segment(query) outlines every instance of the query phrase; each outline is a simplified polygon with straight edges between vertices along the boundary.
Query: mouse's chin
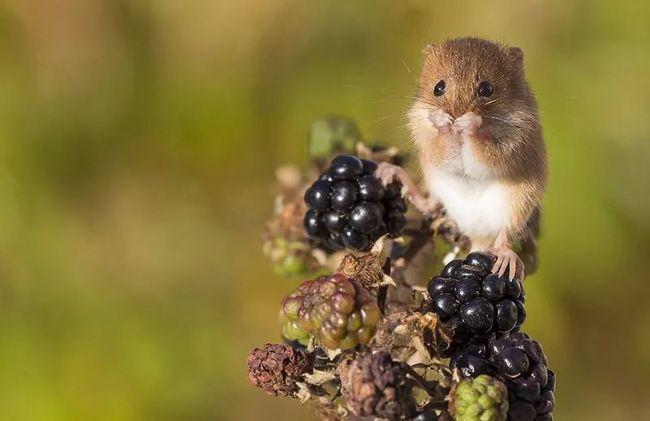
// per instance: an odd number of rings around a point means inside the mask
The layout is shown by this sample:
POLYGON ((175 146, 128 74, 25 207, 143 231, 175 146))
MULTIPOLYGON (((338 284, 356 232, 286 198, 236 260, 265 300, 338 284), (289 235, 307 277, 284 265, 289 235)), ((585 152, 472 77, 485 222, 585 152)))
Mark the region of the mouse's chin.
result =
POLYGON ((452 133, 460 139, 478 142, 483 142, 487 141, 491 138, 489 130, 485 128, 481 127, 476 129, 453 129, 452 133))
POLYGON ((461 127, 455 125, 451 127, 451 133, 456 137, 460 139, 463 139, 468 138, 473 136, 473 131, 465 129, 461 127))

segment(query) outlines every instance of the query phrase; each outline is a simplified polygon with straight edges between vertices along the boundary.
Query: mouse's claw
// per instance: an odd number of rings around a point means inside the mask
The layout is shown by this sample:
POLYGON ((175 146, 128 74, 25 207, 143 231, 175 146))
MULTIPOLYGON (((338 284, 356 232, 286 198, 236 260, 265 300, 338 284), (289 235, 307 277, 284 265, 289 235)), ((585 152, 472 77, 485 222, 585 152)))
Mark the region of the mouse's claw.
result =
POLYGON ((401 174, 404 170, 400 167, 386 162, 378 163, 378 167, 375 171, 374 175, 381 180, 384 185, 386 186, 396 181, 401 181, 401 174))
POLYGON ((507 270, 509 279, 513 279, 516 277, 520 279, 524 279, 524 264, 517 254, 508 247, 501 247, 497 248, 494 248, 490 250, 497 258, 497 259, 492 268, 492 272, 500 276, 504 275, 507 270))

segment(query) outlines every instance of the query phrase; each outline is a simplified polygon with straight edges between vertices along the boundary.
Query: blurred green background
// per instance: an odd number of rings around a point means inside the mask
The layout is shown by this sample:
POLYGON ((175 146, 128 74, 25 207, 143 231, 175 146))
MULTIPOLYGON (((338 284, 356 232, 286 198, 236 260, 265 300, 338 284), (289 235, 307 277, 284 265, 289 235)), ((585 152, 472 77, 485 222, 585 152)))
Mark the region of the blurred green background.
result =
POLYGON ((263 224, 272 209, 274 167, 284 163, 307 164, 305 137, 311 121, 332 111, 356 118, 365 136, 404 146, 408 144, 403 115, 413 91, 423 44, 447 37, 475 34, 523 47, 529 79, 538 95, 550 160, 551 180, 545 201, 541 270, 527 281, 528 332, 540 339, 558 376, 556 420, 639 419, 650 418, 650 279, 647 262, 650 251, 650 24, 650 9, 646 1, 470 1, 438 2, 419 0, 332 1, 268 0, 213 1, 7 0, 0 7, 0 420, 209 420, 312 419, 309 411, 290 400, 270 398, 246 384, 245 359, 249 349, 277 339, 276 313, 279 300, 296 282, 276 277, 259 249, 263 224))

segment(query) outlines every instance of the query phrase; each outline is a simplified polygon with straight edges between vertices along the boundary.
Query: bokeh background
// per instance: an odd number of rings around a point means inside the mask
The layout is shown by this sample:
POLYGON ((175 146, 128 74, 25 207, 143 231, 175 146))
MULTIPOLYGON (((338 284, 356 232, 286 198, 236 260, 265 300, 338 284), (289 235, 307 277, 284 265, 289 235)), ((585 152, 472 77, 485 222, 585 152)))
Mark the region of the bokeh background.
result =
POLYGON ((296 283, 273 274, 259 247, 263 224, 272 209, 274 167, 284 163, 307 164, 305 136, 311 121, 333 111, 356 118, 365 136, 401 146, 408 145, 403 116, 414 87, 423 44, 450 36, 477 35, 523 47, 529 79, 538 94, 550 159, 550 184, 544 206, 541 270, 527 281, 528 332, 541 340, 558 376, 557 420, 649 419, 650 357, 650 187, 650 10, 646 1, 478 1, 372 0, 360 1, 248 0, 230 1, 5 0, 0 6, 0 420, 213 420, 312 419, 295 401, 270 398, 246 384, 245 360, 248 349, 277 339, 276 310, 281 297, 296 283))

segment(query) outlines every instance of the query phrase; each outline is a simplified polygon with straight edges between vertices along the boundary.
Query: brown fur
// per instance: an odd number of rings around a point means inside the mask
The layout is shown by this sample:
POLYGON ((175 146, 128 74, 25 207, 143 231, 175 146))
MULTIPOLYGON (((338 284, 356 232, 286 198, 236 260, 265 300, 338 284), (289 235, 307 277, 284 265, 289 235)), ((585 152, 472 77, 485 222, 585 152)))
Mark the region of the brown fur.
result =
MULTIPOLYGON (((531 218, 538 211, 545 187, 547 175, 546 154, 535 99, 524 76, 523 55, 520 49, 501 45, 477 38, 459 38, 445 41, 425 48, 423 67, 419 83, 418 99, 432 109, 441 108, 456 118, 470 111, 480 116, 483 122, 479 134, 486 137, 476 142, 474 146, 478 157, 493 170, 495 175, 512 189, 513 196, 512 223, 507 236, 513 241, 521 241, 533 234, 529 228, 531 218), (494 86, 494 93, 491 97, 483 98, 477 95, 477 86, 482 81, 488 81, 494 86), (444 80, 446 84, 446 94, 437 98, 432 91, 439 80, 444 80)), ((453 146, 453 139, 444 136, 432 143, 418 146, 419 158, 423 165, 430 164, 437 165, 444 160, 453 146)))

